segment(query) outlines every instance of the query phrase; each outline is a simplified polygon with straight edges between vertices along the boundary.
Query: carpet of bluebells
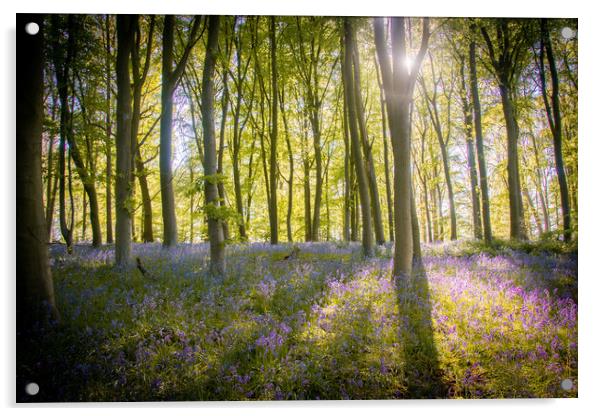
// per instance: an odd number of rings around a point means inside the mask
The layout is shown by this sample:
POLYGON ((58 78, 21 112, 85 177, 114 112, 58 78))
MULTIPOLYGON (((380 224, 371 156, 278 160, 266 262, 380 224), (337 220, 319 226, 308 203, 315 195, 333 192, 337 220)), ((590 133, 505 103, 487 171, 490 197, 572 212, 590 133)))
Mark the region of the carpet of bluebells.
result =
POLYGON ((61 323, 22 334, 17 363, 18 386, 34 380, 41 386, 38 396, 19 398, 24 401, 261 400, 558 397, 577 397, 577 253, 520 250, 509 248, 481 251, 465 241, 424 246, 422 272, 404 281, 391 279, 391 246, 380 247, 376 258, 364 260, 359 244, 316 243, 298 244, 299 254, 292 259, 282 260, 292 250, 290 245, 245 244, 227 246, 227 273, 222 279, 208 275, 208 244, 184 245, 166 252, 159 244, 134 244, 133 257, 139 257, 147 272, 144 277, 136 268, 123 272, 115 270, 113 248, 96 249, 79 245, 69 256, 60 245, 51 248, 51 263, 61 323))

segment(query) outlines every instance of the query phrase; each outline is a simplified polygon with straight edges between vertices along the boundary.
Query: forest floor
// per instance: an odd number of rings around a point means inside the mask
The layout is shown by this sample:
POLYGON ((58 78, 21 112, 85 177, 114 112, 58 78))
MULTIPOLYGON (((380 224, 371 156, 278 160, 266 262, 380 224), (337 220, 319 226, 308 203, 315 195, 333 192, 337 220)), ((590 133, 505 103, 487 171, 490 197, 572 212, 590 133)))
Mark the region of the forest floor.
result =
POLYGON ((208 244, 185 245, 167 252, 158 244, 134 244, 132 256, 140 258, 147 275, 142 275, 136 268, 120 273, 113 268, 113 248, 94 249, 76 245, 74 254, 66 255, 62 245, 50 248, 57 303, 62 316, 61 324, 18 336, 17 386, 32 380, 40 385, 40 394, 29 398, 17 391, 19 401, 233 400, 449 398, 577 397, 577 254, 555 246, 497 244, 491 249, 471 241, 424 245, 423 273, 403 282, 391 280, 391 245, 379 248, 377 257, 363 261, 359 244, 299 243, 300 253, 287 261, 282 259, 291 252, 291 245, 248 244, 227 246, 227 276, 218 279, 207 275, 208 244))

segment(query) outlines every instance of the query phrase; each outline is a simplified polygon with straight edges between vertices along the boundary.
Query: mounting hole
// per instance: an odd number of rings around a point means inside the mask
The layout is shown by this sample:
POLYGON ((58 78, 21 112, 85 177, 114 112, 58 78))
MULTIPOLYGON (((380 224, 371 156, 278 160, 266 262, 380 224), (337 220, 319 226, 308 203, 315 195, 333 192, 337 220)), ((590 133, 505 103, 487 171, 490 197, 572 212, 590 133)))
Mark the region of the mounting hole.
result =
POLYGON ((564 379, 561 383, 561 388, 566 391, 569 391, 573 389, 573 384, 572 380, 568 379, 564 379))
POLYGON ((32 383, 28 383, 25 387, 25 391, 28 395, 32 396, 37 395, 40 389, 38 384, 33 382, 32 383))
POLYGON ((564 39, 569 40, 574 38, 576 34, 574 30, 569 27, 565 27, 561 30, 561 34, 564 39))
POLYGON ((25 25, 25 30, 27 34, 31 35, 35 35, 39 32, 39 28, 40 29, 38 24, 34 22, 30 22, 25 25))

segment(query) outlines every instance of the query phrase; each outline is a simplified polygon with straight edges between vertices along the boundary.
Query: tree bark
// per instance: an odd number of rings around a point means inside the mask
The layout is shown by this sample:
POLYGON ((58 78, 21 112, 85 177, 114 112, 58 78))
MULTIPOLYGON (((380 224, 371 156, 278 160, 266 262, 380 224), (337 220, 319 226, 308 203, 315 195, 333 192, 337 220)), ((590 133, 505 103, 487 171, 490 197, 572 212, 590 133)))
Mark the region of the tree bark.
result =
MULTIPOLYGON (((222 112, 220 125, 218 157, 217 164, 217 175, 223 175, 223 158, 225 147, 225 139, 226 121, 228 109, 229 94, 228 83, 228 74, 227 70, 224 70, 222 76, 223 89, 222 102, 222 112)), ((218 184, 219 205, 224 208, 226 207, 226 193, 223 181, 221 179, 218 184)), ((230 233, 227 219, 223 219, 221 223, 222 225, 222 231, 224 240, 230 240, 230 233)))
POLYGON ((474 39, 476 35, 476 25, 472 24, 471 27, 472 37, 470 42, 469 49, 470 87, 474 121, 477 157, 479 173, 479 180, 481 195, 484 240, 489 245, 492 241, 492 235, 489 202, 489 197, 486 161, 484 151, 482 127, 480 97, 479 99, 476 59, 476 43, 474 39))
POLYGON ((44 16, 39 14, 33 15, 17 14, 17 81, 16 90, 18 94, 16 106, 17 121, 16 128, 16 200, 17 306, 17 331, 24 332, 38 322, 45 323, 49 319, 59 320, 59 316, 55 303, 53 283, 49 265, 45 219, 43 205, 43 188, 41 166, 42 142, 42 128, 44 116, 43 100, 44 88, 43 70, 44 66, 44 16), (31 35, 25 32, 25 25, 31 22, 37 23, 40 29, 37 35, 31 35))
POLYGON ((507 138, 507 170, 509 194, 510 218, 510 238, 519 240, 526 239, 525 230, 523 204, 521 194, 520 176, 518 160, 518 144, 519 132, 512 95, 517 72, 516 63, 522 45, 521 40, 511 39, 507 19, 496 19, 496 26, 499 58, 497 58, 492 42, 485 27, 481 27, 481 32, 486 43, 489 56, 497 77, 498 87, 500 93, 506 126, 507 138))
MULTIPOLYGON (((54 165, 56 164, 53 157, 54 153, 54 130, 49 134, 48 153, 48 159, 47 164, 48 174, 46 194, 46 212, 45 216, 46 222, 46 229, 49 241, 52 241, 52 229, 54 214, 55 199, 59 175, 58 170, 54 165)), ((52 106, 51 119, 54 123, 56 121, 57 103, 57 99, 52 93, 52 99, 53 103, 52 106)))
MULTIPOLYGON (((371 208, 373 219, 376 243, 381 246, 385 241, 378 187, 373 159, 372 150, 369 142, 365 116, 361 91, 361 86, 359 53, 356 40, 354 37, 353 42, 354 49, 353 49, 354 91, 356 108, 360 138, 365 160, 366 170, 370 194, 371 208)), ((355 32, 351 34, 355 37, 355 32)))
POLYGON ((115 262, 117 267, 124 268, 128 266, 130 261, 131 241, 131 218, 132 208, 131 200, 132 184, 131 180, 132 162, 131 152, 132 148, 132 118, 129 59, 134 43, 135 28, 138 17, 134 15, 117 15, 117 55, 116 64, 117 86, 117 104, 116 167, 118 174, 116 178, 116 223, 115 262))
POLYGON ((216 151, 216 144, 214 126, 214 87, 213 78, 215 69, 220 21, 220 16, 212 15, 209 19, 209 34, 203 73, 201 96, 204 152, 204 168, 206 177, 204 186, 205 202, 208 209, 207 216, 210 247, 210 273, 217 275, 223 275, 225 268, 225 252, 223 230, 220 217, 217 210, 219 205, 219 195, 217 183, 219 179, 215 177, 217 172, 216 151))
MULTIPOLYGON (((394 241, 393 207, 389 170, 390 170, 389 163, 389 156, 387 134, 387 116, 385 102, 384 90, 378 68, 376 72, 377 76, 377 81, 379 86, 381 113, 383 140, 383 155, 385 171, 386 192, 387 202, 388 221, 389 231, 389 240, 394 241)), ((378 63, 376 60, 375 63, 378 67, 378 63)))
POLYGON ((562 119, 560 111, 559 90, 559 83, 558 76, 554 54, 551 43, 547 23, 547 19, 542 19, 541 24, 542 38, 541 43, 540 70, 543 96, 548 120, 553 137, 555 164, 559 187, 561 200, 563 223, 563 231, 564 241, 571 241, 571 217, 568 188, 562 152, 562 119), (547 94, 546 87, 545 68, 543 62, 543 50, 545 49, 552 82, 552 102, 551 109, 547 94))
POLYGON ((173 113, 173 93, 183 73, 191 50, 197 40, 197 32, 200 25, 200 17, 195 17, 188 41, 181 57, 175 68, 173 67, 174 31, 174 15, 166 15, 164 20, 163 37, 161 102, 160 143, 160 177, 163 224, 163 246, 168 249, 177 245, 178 238, 173 185, 172 158, 172 135, 173 113))
POLYGON ((288 179, 286 180, 288 185, 287 217, 286 223, 287 225, 287 238, 289 242, 293 242, 292 225, 293 192, 294 158, 292 148, 289 132, 288 122, 284 105, 284 87, 280 91, 279 96, 280 110, 282 114, 283 123, 284 127, 285 139, 287 147, 289 166, 288 179))
POLYGON ((409 277, 412 272, 413 245, 412 226, 411 160, 410 129, 410 110, 415 82, 428 45, 429 29, 428 17, 423 20, 423 31, 420 49, 414 63, 414 67, 409 74, 404 62, 406 58, 405 22, 403 18, 391 18, 392 66, 386 47, 384 28, 384 21, 380 18, 374 18, 375 41, 385 93, 386 104, 393 151, 394 171, 394 199, 395 245, 393 260, 393 276, 402 278, 409 277))
POLYGON ((140 25, 136 22, 135 33, 135 40, 132 49, 131 58, 132 56, 133 94, 132 121, 131 133, 132 135, 132 149, 131 153, 132 161, 132 175, 131 177, 132 187, 135 187, 135 180, 137 176, 141 192, 143 225, 142 232, 142 241, 147 242, 153 242, 152 217, 152 207, 146 172, 142 158, 140 146, 138 139, 140 121, 141 117, 142 89, 146 80, 150 65, 152 49, 152 44, 155 22, 155 17, 151 16, 147 35, 146 56, 143 67, 141 68, 140 56, 141 48, 141 34, 140 25))
POLYGON ((76 17, 70 14, 67 18, 67 29, 68 37, 66 49, 66 56, 63 56, 63 48, 59 40, 61 28, 59 28, 58 17, 53 16, 52 20, 54 28, 53 54, 53 58, 58 87, 59 97, 61 105, 61 138, 64 144, 65 138, 69 146, 69 152, 76 166, 77 171, 82 181, 84 189, 89 198, 90 206, 90 217, 93 233, 93 246, 97 247, 101 245, 102 240, 99 217, 97 196, 93 178, 92 179, 86 167, 73 133, 72 124, 72 115, 69 108, 69 87, 72 83, 70 79, 70 68, 75 59, 76 43, 76 17))
POLYGON ((277 193, 277 150, 278 128, 278 95, 277 82, 278 74, 277 70, 275 21, 274 15, 270 17, 270 28, 269 32, 271 61, 271 118, 270 141, 270 170, 269 174, 270 190, 269 216, 270 222, 270 244, 278 244, 278 216, 277 193))
POLYGON ((364 256, 371 257, 374 255, 374 238, 372 228, 370 205, 370 198, 368 181, 364 167, 364 161, 362 157, 362 153, 358 128, 358 116, 356 113, 357 106, 354 88, 353 59, 354 42, 355 38, 353 25, 350 18, 344 18, 344 89, 348 104, 347 108, 348 112, 348 123, 350 131, 351 145, 356 173, 358 179, 361 209, 362 211, 362 243, 364 256))
POLYGON ((110 17, 106 14, 105 19, 106 53, 105 58, 105 66, 106 82, 105 86, 106 94, 105 135, 106 133, 106 172, 105 179, 106 201, 106 224, 107 244, 113 244, 112 197, 112 154, 111 150, 112 136, 111 103, 111 77, 112 71, 111 58, 111 44, 110 17))

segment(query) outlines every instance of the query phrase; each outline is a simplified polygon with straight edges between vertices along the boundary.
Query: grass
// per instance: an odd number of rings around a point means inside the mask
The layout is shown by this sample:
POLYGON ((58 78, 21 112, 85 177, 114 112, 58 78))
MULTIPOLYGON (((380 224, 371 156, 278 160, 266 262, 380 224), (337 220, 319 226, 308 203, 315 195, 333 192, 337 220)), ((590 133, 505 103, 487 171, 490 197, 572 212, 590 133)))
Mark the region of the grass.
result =
POLYGON ((270 246, 266 244, 230 245, 227 250, 227 273, 222 279, 207 275, 208 245, 184 245, 168 252, 156 244, 134 245, 134 255, 140 257, 149 276, 143 277, 135 268, 121 273, 112 268, 113 250, 77 246, 74 254, 67 257, 59 246, 52 249, 51 255, 56 295, 62 323, 18 336, 17 382, 20 387, 33 380, 40 385, 40 393, 30 398, 18 391, 19 401, 234 400, 450 398, 547 397, 576 397, 577 391, 577 259, 575 251, 498 242, 485 250, 479 243, 465 241, 424 247, 424 272, 407 281, 391 281, 390 247, 382 248, 375 259, 361 260, 359 244, 299 243, 300 253, 294 260, 281 260, 291 249, 289 245, 270 246), (567 392, 560 386, 564 379, 572 380, 575 386, 567 392))

